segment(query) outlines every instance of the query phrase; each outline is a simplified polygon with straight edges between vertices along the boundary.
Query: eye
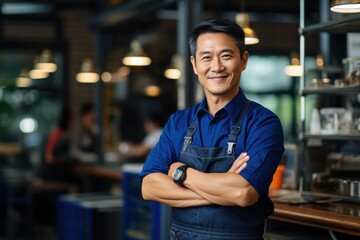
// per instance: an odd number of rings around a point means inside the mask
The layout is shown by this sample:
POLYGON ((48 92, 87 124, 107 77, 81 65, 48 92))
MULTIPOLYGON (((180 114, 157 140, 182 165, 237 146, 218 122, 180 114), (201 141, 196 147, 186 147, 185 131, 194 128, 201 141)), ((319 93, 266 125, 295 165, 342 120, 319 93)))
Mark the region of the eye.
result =
POLYGON ((205 55, 201 57, 201 60, 204 61, 210 61, 211 59, 212 58, 208 55, 205 55))
POLYGON ((227 60, 231 58, 233 56, 230 54, 224 54, 223 56, 222 54, 222 59, 223 59, 227 60))

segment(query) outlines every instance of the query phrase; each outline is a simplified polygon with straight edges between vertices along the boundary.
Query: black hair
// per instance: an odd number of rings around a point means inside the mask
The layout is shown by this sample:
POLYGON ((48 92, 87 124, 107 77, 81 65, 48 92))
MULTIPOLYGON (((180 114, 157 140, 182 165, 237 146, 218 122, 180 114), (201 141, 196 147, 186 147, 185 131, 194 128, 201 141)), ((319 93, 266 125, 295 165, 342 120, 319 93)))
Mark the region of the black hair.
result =
POLYGON ((161 114, 157 113, 150 113, 152 114, 148 114, 145 118, 144 120, 147 121, 149 121, 158 125, 161 126, 163 125, 163 120, 161 114))
POLYGON ((243 29, 239 25, 232 21, 227 19, 210 19, 203 21, 193 29, 190 35, 189 40, 190 51, 192 56, 195 57, 197 48, 197 40, 200 35, 206 33, 224 33, 229 35, 235 38, 236 42, 241 54, 246 51, 245 42, 245 35, 243 29))
POLYGON ((85 103, 84 102, 81 106, 80 111, 80 115, 83 116, 93 111, 94 110, 94 106, 93 103, 89 102, 85 103))
POLYGON ((63 106, 60 112, 59 120, 58 125, 58 127, 64 130, 67 130, 69 127, 72 115, 70 110, 67 106, 63 106))

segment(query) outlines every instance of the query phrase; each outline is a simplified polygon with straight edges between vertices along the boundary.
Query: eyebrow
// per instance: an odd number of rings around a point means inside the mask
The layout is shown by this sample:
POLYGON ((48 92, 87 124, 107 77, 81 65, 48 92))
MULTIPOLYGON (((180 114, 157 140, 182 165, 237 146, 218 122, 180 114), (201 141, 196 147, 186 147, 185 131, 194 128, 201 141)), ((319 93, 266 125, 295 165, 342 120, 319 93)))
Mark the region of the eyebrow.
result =
MULTIPOLYGON (((226 52, 230 53, 234 53, 235 52, 231 49, 224 49, 219 53, 226 53, 226 52)), ((202 56, 211 52, 212 51, 208 51, 207 50, 199 52, 199 56, 202 56)))

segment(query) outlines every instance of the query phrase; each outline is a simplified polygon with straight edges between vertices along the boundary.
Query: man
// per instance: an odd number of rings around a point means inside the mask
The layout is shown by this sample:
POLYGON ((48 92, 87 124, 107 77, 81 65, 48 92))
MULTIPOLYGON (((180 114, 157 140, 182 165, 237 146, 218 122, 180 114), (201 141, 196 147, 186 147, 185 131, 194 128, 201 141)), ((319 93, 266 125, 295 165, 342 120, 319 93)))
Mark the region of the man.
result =
POLYGON ((80 132, 75 141, 72 145, 72 151, 71 149, 72 158, 80 162, 89 163, 93 163, 97 161, 96 147, 95 142, 96 127, 95 122, 96 110, 92 102, 86 102, 81 105, 80 112, 80 132))
POLYGON ((200 239, 204 240, 217 239, 263 239, 266 217, 272 213, 274 206, 268 196, 268 190, 274 173, 284 151, 283 134, 281 123, 276 115, 257 103, 248 101, 240 88, 241 73, 245 70, 249 53, 245 50, 243 30, 232 21, 212 19, 201 23, 192 31, 189 40, 192 66, 205 93, 204 101, 191 108, 176 112, 169 119, 157 145, 150 153, 141 173, 142 181, 142 194, 144 199, 157 201, 173 207, 170 239, 200 239))

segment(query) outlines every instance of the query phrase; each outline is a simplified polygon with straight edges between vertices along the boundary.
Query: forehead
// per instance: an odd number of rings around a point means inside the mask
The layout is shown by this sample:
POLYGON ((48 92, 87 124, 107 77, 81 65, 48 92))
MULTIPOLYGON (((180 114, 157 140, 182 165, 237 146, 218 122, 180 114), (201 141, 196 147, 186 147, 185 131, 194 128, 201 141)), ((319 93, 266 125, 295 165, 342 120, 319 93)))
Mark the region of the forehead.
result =
POLYGON ((197 40, 197 53, 204 51, 209 51, 213 50, 226 48, 227 49, 234 49, 232 50, 238 49, 235 38, 232 36, 228 34, 222 33, 206 33, 199 35, 199 36, 197 40))

